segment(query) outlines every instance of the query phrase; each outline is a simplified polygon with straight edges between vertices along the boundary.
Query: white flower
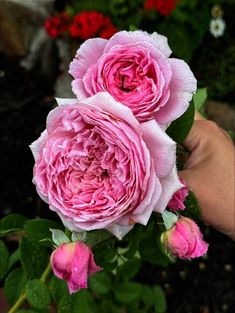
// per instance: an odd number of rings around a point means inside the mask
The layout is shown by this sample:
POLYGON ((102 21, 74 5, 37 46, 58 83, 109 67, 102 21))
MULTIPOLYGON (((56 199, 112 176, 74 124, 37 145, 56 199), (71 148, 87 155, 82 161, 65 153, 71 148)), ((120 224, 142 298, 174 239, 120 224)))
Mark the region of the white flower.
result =
POLYGON ((210 22, 210 33, 216 38, 223 36, 226 26, 226 25, 225 21, 221 18, 215 18, 217 19, 212 19, 210 22))

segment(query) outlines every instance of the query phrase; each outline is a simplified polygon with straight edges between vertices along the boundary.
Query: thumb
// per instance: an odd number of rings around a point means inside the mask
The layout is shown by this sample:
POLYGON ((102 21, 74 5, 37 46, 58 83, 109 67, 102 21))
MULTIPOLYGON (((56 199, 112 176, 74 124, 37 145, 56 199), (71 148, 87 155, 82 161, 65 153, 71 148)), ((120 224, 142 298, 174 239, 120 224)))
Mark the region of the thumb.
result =
POLYGON ((182 144, 189 152, 191 152, 197 148, 200 144, 201 136, 202 138, 203 129, 202 125, 203 121, 199 120, 195 120, 191 129, 188 135, 182 144))

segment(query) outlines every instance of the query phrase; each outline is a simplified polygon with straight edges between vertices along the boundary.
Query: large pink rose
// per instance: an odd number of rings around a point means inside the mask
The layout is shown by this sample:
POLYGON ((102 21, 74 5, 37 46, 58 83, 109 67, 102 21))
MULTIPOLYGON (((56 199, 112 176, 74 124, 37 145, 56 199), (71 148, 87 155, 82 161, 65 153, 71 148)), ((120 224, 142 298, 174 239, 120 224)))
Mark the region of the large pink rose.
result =
POLYGON ((53 252, 51 256, 50 261, 54 274, 61 279, 66 279, 70 294, 74 293, 82 288, 87 288, 87 284, 88 276, 92 275, 103 269, 95 264, 93 254, 91 250, 88 246, 81 242, 77 241, 78 242, 71 242, 60 246, 53 252))
POLYGON ((208 244, 203 240, 203 236, 197 224, 192 220, 186 217, 181 216, 179 219, 171 229, 162 234, 162 242, 165 247, 167 251, 176 256, 183 259, 189 259, 202 256, 207 252, 208 248, 208 244))
POLYGON ((152 211, 163 212, 174 192, 182 187, 176 172, 175 159, 175 152, 176 144, 161 129, 154 120, 140 124, 129 108, 117 102, 107 93, 100 93, 83 101, 59 99, 60 106, 51 111, 47 119, 47 128, 31 146, 35 159, 34 176, 33 181, 41 198, 48 202, 51 209, 57 212, 65 225, 71 230, 80 231, 106 228, 120 239, 132 228, 134 223, 147 224, 152 211))
POLYGON ((75 59, 71 62, 69 72, 74 78, 72 85, 72 90, 79 100, 103 91, 107 91, 118 101, 130 107, 137 119, 141 122, 147 121, 155 118, 159 124, 164 124, 169 123, 182 115, 187 109, 192 98, 192 94, 196 91, 196 80, 188 65, 182 60, 174 58, 169 58, 171 51, 167 42, 167 38, 156 33, 151 35, 146 32, 140 31, 128 32, 124 30, 115 34, 111 39, 107 40, 99 38, 90 39, 83 43, 77 52, 75 59))

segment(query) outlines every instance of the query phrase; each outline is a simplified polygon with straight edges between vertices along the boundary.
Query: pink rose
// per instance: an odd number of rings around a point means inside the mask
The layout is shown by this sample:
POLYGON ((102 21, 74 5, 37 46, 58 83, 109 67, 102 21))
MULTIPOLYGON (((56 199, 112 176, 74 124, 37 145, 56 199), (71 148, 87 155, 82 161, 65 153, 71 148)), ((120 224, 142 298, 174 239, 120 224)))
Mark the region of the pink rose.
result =
POLYGON ((208 244, 204 241, 201 233, 199 228, 196 223, 192 220, 186 217, 180 217, 179 219, 171 229, 162 234, 162 240, 163 244, 167 251, 176 256, 183 259, 189 259, 202 256, 206 253, 208 248, 208 244))
POLYGON ((188 188, 185 184, 185 180, 184 182, 181 178, 180 180, 183 185, 183 187, 174 193, 172 197, 167 206, 172 210, 174 211, 179 210, 184 210, 186 207, 184 203, 185 200, 189 193, 189 189, 188 188))
POLYGON ((70 294, 74 293, 82 288, 87 288, 87 282, 88 276, 92 275, 103 269, 95 264, 93 254, 90 248, 81 242, 77 241, 78 242, 72 242, 65 244, 63 244, 54 251, 51 256, 50 260, 52 268, 54 273, 58 278, 66 280, 69 290, 70 294))
POLYGON ((150 35, 146 32, 140 31, 129 32, 125 31, 120 31, 108 40, 98 38, 90 39, 83 43, 78 50, 75 59, 71 62, 69 72, 74 78, 72 85, 73 92, 80 100, 100 92, 105 91, 109 92, 116 100, 128 106, 140 122, 156 119, 158 123, 162 125, 170 122, 181 116, 187 109, 192 98, 192 94, 196 91, 196 80, 188 65, 182 60, 174 58, 169 58, 172 52, 167 43, 167 38, 156 33, 150 35))
POLYGON ((100 93, 83 101, 59 99, 60 106, 51 111, 47 119, 47 127, 38 140, 32 144, 31 148, 35 158, 34 175, 33 181, 41 198, 48 203, 50 208, 58 213, 66 227, 73 231, 101 229, 107 229, 120 239, 137 223, 146 225, 153 211, 163 212, 174 192, 182 187, 176 172, 175 160, 176 156, 176 144, 153 120, 140 124, 136 119, 129 108, 117 102, 107 93, 100 93))

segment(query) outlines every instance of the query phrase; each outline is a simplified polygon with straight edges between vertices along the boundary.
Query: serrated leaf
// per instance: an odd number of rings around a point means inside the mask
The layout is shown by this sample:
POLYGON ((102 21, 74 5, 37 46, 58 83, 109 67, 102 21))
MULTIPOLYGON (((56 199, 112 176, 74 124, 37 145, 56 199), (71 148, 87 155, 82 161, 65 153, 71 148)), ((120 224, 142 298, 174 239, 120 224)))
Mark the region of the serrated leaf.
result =
POLYGON ((58 229, 50 229, 50 230, 52 234, 52 239, 55 245, 58 246, 63 245, 61 244, 69 243, 70 241, 70 240, 65 234, 62 230, 58 229))
POLYGON ((119 301, 124 304, 128 304, 132 302, 137 301, 141 298, 142 286, 141 284, 132 282, 126 282, 116 286, 114 291, 116 299, 119 301))
POLYGON ((163 214, 162 212, 162 217, 166 230, 167 230, 171 229, 174 224, 178 221, 178 219, 177 215, 173 213, 166 210, 164 210, 163 214))
POLYGON ((143 226, 141 225, 135 225, 135 226, 130 235, 129 246, 128 250, 124 255, 127 259, 131 258, 135 254, 139 247, 140 241, 141 243, 143 232, 143 226))
POLYGON ((120 308, 119 308, 115 305, 110 300, 106 300, 100 304, 98 308, 98 312, 107 313, 120 313, 120 308))
POLYGON ((26 276, 22 269, 21 268, 17 268, 10 272, 10 273, 5 280, 4 289, 4 293, 6 297, 9 304, 12 305, 16 302, 22 292, 23 291, 26 284, 26 276))
POLYGON ((143 285, 142 299, 143 303, 147 306, 153 306, 154 304, 154 297, 152 288, 146 285, 143 285))
POLYGON ((195 108, 197 111, 201 111, 205 102, 207 98, 207 88, 202 88, 198 89, 196 93, 193 95, 193 99, 195 107, 195 108))
POLYGON ((64 295, 69 295, 68 289, 67 285, 65 281, 56 277, 57 276, 52 276, 49 286, 50 290, 52 296, 55 301, 59 302, 60 298, 61 300, 64 295))
POLYGON ((73 309, 72 313, 82 312, 83 313, 95 313, 96 311, 96 305, 92 296, 87 290, 80 290, 80 291, 73 295, 74 302, 73 303, 73 309))
POLYGON ((0 279, 1 281, 6 274, 9 266, 9 253, 7 248, 5 244, 1 239, 0 241, 0 279))
POLYGON ((161 287, 162 286, 156 285, 153 288, 153 293, 155 305, 155 312, 158 313, 164 313, 166 311, 167 307, 165 293, 161 287))
POLYGON ((111 233, 105 230, 99 230, 95 231, 89 232, 87 234, 87 238, 86 242, 89 246, 93 247, 98 244, 111 238, 114 237, 111 233))
POLYGON ((170 261, 169 257, 166 256, 162 249, 162 247, 160 243, 160 239, 161 231, 158 230, 155 224, 151 225, 147 231, 148 235, 145 240, 142 240, 140 245, 139 250, 142 260, 150 263, 155 265, 159 265, 165 267, 167 266, 170 261))
POLYGON ((20 244, 21 258, 21 263, 24 271, 29 279, 38 278, 39 278, 45 269, 48 263, 49 256, 45 247, 41 246, 38 242, 27 237, 22 237, 20 244))
POLYGON ((50 301, 50 295, 49 290, 45 284, 42 281, 35 279, 27 282, 26 287, 26 296, 29 303, 34 307, 39 309, 43 309, 47 307, 49 305, 50 301))
POLYGON ((104 294, 110 291, 111 287, 111 279, 109 275, 107 273, 103 272, 99 272, 89 278, 89 285, 92 291, 93 291, 99 294, 104 294))
POLYGON ((73 307, 73 298, 70 296, 66 295, 64 296, 63 296, 59 302, 58 307, 58 313, 70 313, 74 311, 72 311, 73 307))
POLYGON ((49 229, 51 228, 55 229, 60 228, 58 229, 63 228, 63 226, 57 222, 45 219, 33 219, 27 221, 24 226, 24 229, 29 237, 37 241, 43 240, 44 239, 51 238, 51 233, 49 229))
POLYGON ((25 223, 27 219, 23 215, 15 213, 7 216, 0 220, 0 236, 4 236, 12 232, 20 231, 23 229, 24 223, 25 223))
POLYGON ((20 255, 21 257, 20 253, 20 249, 19 248, 17 249, 10 255, 9 262, 8 270, 10 270, 14 264, 20 260, 20 255))
POLYGON ((118 274, 118 275, 122 276, 123 279, 126 280, 133 278, 138 272, 140 268, 141 263, 139 259, 135 257, 130 260, 127 261, 119 267, 117 272, 118 274))
POLYGON ((187 136, 193 124, 194 119, 195 109, 193 101, 191 101, 189 107, 185 113, 179 118, 171 123, 171 125, 167 128, 166 132, 174 141, 178 143, 182 143, 187 136))

